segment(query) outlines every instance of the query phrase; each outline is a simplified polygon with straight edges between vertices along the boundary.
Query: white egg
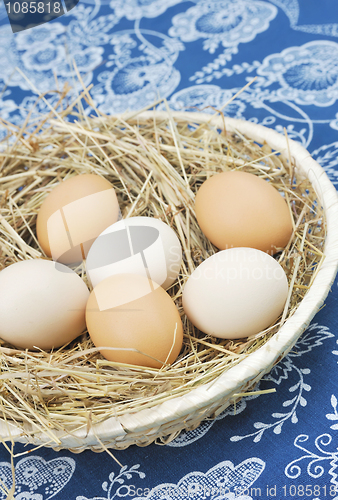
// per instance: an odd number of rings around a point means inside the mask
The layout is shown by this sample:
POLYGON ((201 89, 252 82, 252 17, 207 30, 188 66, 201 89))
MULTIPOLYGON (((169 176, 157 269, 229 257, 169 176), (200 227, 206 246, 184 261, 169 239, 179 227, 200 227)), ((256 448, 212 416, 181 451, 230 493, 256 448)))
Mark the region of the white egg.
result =
POLYGON ((89 297, 89 291, 83 280, 72 270, 65 265, 42 259, 32 259, 12 264, 0 272, 0 337, 17 347, 31 349, 35 348, 48 349, 61 346, 73 340, 85 330, 85 310, 87 301, 89 297))
POLYGON ((166 224, 158 219, 138 216, 121 220, 115 223, 102 232, 92 245, 87 255, 86 266, 87 273, 93 287, 106 278, 115 274, 129 273, 143 275, 166 289, 174 282, 179 273, 182 259, 182 251, 180 242, 175 232, 166 224))
POLYGON ((288 295, 288 287, 287 278, 283 269, 277 261, 267 253, 256 249, 242 247, 223 250, 211 256, 198 266, 186 282, 183 293, 183 308, 190 321, 201 331, 212 336, 231 339, 247 337, 256 334, 270 326, 282 312, 288 295))

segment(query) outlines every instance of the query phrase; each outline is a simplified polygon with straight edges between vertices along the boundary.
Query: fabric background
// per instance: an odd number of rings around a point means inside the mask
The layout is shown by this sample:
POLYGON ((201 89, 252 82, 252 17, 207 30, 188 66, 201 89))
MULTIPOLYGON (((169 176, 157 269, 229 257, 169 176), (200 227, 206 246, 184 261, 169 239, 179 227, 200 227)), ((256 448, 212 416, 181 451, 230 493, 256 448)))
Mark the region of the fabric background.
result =
MULTIPOLYGON (((74 58, 86 85, 93 83, 92 95, 97 107, 105 113, 117 113, 146 106, 159 97, 166 97, 173 110, 217 109, 256 75, 258 79, 224 110, 227 115, 266 125, 282 132, 285 126, 290 137, 301 143, 325 169, 332 182, 338 187, 338 2, 334 0, 193 0, 82 0, 72 11, 53 22, 13 35, 7 19, 4 4, 0 3, 0 117, 19 125, 25 119, 36 96, 25 79, 14 67, 19 67, 41 93, 55 88, 56 76, 60 86, 74 78, 71 62, 74 58)), ((90 451, 75 455, 67 451, 56 452, 45 448, 19 456, 28 449, 20 444, 15 446, 16 500, 71 499, 75 500, 131 498, 148 499, 260 499, 307 498, 315 500, 338 499, 338 365, 338 284, 336 280, 323 309, 319 312, 290 354, 260 382, 259 389, 276 388, 275 393, 257 397, 246 397, 235 408, 230 407, 214 421, 205 421, 196 431, 184 432, 169 445, 113 451, 123 469, 106 453, 96 454, 90 451)), ((10 456, 2 446, 0 452, 0 478, 7 487, 11 487, 10 456)), ((47 109, 41 101, 32 115, 32 121, 47 109)), ((8 496, 0 492, 0 500, 8 496)), ((5 132, 0 127, 0 139, 5 132)))

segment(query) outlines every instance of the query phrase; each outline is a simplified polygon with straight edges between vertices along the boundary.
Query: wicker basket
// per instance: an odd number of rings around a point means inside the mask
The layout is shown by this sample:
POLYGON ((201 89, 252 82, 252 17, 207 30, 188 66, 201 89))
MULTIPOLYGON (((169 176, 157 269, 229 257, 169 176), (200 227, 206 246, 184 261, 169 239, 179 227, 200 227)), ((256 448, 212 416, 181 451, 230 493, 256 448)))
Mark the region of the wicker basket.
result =
MULTIPOLYGON (((126 414, 118 418, 113 417, 98 425, 94 425, 88 432, 84 429, 68 435, 64 435, 56 433, 62 444, 56 448, 47 434, 41 433, 34 436, 34 445, 43 445, 52 447, 57 450, 65 448, 75 452, 91 449, 95 451, 103 451, 104 447, 118 449, 124 449, 133 444, 146 446, 159 438, 178 435, 183 429, 190 430, 194 429, 207 417, 215 417, 240 398, 238 394, 251 390, 264 374, 268 373, 274 365, 288 353, 323 303, 335 278, 338 265, 338 194, 324 171, 319 165, 301 145, 290 140, 289 145, 290 152, 295 164, 296 174, 303 175, 309 179, 323 206, 327 222, 327 236, 325 244, 325 259, 310 289, 296 311, 270 340, 235 366, 231 368, 212 382, 191 390, 187 395, 175 397, 149 409, 145 409, 133 414, 126 414)), ((275 131, 262 126, 240 120, 225 118, 226 130, 237 130, 242 134, 261 143, 266 142, 275 150, 281 150, 288 157, 288 149, 285 137, 275 131)), ((9 422, 0 422, 0 432, 2 439, 16 441, 24 443, 31 442, 21 430, 9 422)), ((207 122, 211 120, 210 114, 192 113, 173 113, 174 117, 196 119, 207 122)), ((223 129, 224 119, 213 117, 211 122, 223 129)), ((142 113, 142 117, 153 117, 154 111, 142 113)), ((158 118, 166 116, 166 112, 156 112, 158 118)), ((30 430, 27 425, 27 435, 30 430)))

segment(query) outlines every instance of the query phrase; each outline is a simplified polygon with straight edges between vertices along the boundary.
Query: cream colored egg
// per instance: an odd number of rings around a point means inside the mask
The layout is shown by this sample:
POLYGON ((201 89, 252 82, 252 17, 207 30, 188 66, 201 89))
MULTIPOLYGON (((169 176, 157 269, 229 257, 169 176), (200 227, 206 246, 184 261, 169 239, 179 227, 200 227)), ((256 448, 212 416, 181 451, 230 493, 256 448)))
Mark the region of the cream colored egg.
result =
POLYGON ((183 328, 180 316, 175 304, 167 292, 160 286, 151 280, 140 275, 127 273, 112 275, 99 283, 90 294, 86 309, 86 320, 88 331, 94 344, 98 347, 103 356, 109 360, 128 364, 159 368, 165 363, 170 364, 174 362, 181 350, 183 338, 183 328))
POLYGON ((211 256, 198 266, 186 282, 183 293, 183 308, 190 321, 201 331, 212 336, 231 339, 247 337, 256 334, 270 326, 282 312, 288 295, 288 283, 284 270, 276 260, 268 254, 256 249, 242 247, 223 250, 211 256))
POLYGON ((0 337, 4 340, 17 347, 27 349, 39 348, 45 350, 59 347, 73 340, 85 330, 85 308, 89 295, 89 291, 83 280, 73 271, 66 266, 55 262, 41 259, 33 259, 12 264, 0 272, 0 337))
POLYGON ((57 185, 47 196, 41 206, 37 217, 36 230, 39 243, 48 257, 52 257, 54 261, 60 262, 64 264, 72 264, 80 262, 85 258, 92 243, 102 231, 118 220, 119 212, 119 205, 114 188, 105 178, 94 174, 83 174, 68 178, 57 185))
POLYGON ((94 288, 101 281, 111 275, 125 273, 139 274, 148 277, 166 289, 174 282, 179 273, 182 259, 182 251, 180 242, 174 230, 168 225, 156 218, 139 216, 120 220, 103 231, 90 248, 86 261, 86 271, 94 288))

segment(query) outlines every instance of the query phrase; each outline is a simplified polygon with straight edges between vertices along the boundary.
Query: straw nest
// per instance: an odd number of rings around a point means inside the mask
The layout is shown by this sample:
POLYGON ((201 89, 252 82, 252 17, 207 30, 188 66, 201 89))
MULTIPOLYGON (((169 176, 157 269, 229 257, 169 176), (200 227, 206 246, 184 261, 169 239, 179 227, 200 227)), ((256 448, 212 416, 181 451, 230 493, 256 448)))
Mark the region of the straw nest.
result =
MULTIPOLYGON (((168 110, 166 116, 152 113, 145 117, 137 113, 117 117, 83 113, 79 98, 68 106, 65 90, 55 94, 60 98, 47 115, 32 123, 29 116, 21 128, 4 122, 9 136, 1 143, 0 164, 0 270, 22 259, 45 258, 36 238, 35 226, 37 214, 45 197, 56 185, 74 175, 93 173, 103 176, 113 184, 117 194, 123 217, 148 216, 158 218, 174 228, 182 244, 183 260, 180 275, 175 283, 168 291, 180 312, 184 327, 184 344, 180 356, 171 366, 154 369, 124 365, 107 361, 98 353, 86 332, 74 341, 53 352, 23 351, 1 341, 0 348, 0 400, 2 419, 23 428, 27 422, 32 430, 26 438, 34 444, 34 434, 44 431, 53 445, 59 443, 54 431, 71 433, 80 428, 90 429, 92 425, 113 416, 119 416, 152 407, 173 397, 184 395, 193 388, 211 381, 264 344, 295 311, 310 287, 324 259, 325 216, 310 182, 296 177, 292 163, 265 144, 258 144, 239 134, 217 129, 209 123, 173 117, 164 101, 161 105, 168 110), (285 310, 273 326, 253 337, 238 341, 212 338, 196 330, 187 319, 182 308, 181 296, 184 283, 199 263, 217 251, 202 233, 196 221, 194 209, 194 196, 202 182, 216 173, 232 169, 250 172, 268 181, 284 195, 292 215, 294 231, 288 245, 275 256, 284 269, 289 281, 290 291, 285 310)), ((84 261, 76 270, 87 284, 84 261)), ((85 90, 80 97, 93 106, 89 93, 85 90)))

